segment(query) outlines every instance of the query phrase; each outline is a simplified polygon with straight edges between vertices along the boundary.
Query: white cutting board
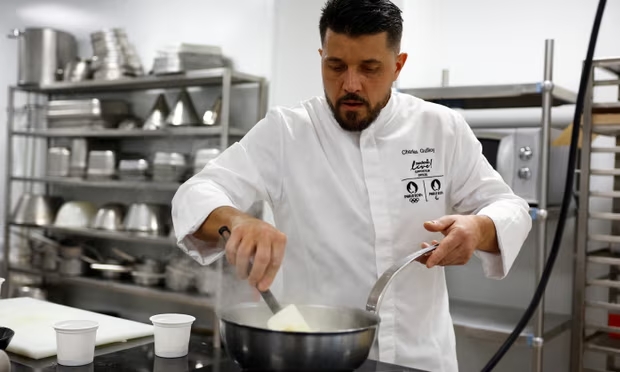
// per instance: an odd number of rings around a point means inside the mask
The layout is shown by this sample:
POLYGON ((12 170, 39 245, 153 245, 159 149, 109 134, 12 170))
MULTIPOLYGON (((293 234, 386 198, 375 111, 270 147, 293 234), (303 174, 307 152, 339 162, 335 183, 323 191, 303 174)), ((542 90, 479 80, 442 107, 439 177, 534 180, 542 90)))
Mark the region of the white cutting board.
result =
POLYGON ((153 329, 152 325, 127 320, 48 302, 29 298, 0 299, 0 326, 11 328, 15 333, 7 351, 34 359, 40 359, 56 355, 56 335, 53 324, 59 321, 80 319, 97 321, 99 325, 96 336, 96 345, 102 345, 117 342, 121 342, 131 339, 153 335, 153 329))

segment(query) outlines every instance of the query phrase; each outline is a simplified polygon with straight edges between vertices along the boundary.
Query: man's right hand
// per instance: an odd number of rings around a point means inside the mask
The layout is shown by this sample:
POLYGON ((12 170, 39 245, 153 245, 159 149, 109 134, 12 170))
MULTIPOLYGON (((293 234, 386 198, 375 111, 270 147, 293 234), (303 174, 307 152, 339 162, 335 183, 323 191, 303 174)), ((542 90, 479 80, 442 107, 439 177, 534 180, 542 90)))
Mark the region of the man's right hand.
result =
POLYGON ((235 267, 238 276, 243 279, 247 279, 251 285, 256 287, 261 291, 265 291, 271 286, 284 258, 286 242, 286 236, 270 224, 229 207, 221 207, 213 211, 194 236, 206 240, 215 236, 220 227, 227 226, 231 229, 231 234, 226 245, 226 256, 229 263, 235 267), (251 272, 248 271, 252 257, 253 261, 251 272))

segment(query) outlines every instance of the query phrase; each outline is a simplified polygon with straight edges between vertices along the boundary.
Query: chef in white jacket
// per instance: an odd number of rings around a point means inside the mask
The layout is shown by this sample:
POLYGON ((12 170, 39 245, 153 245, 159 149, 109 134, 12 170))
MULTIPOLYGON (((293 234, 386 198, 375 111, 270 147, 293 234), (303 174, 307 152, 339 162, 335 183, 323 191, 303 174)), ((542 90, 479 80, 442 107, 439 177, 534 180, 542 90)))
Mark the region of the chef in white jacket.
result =
POLYGON ((292 108, 274 108, 239 142, 234 144, 179 188, 173 200, 173 220, 179 246, 196 259, 219 238, 218 229, 226 225, 233 231, 226 248, 227 261, 236 266, 238 274, 262 290, 270 287, 277 273, 283 284, 281 298, 283 302, 324 304, 364 308, 370 290, 380 275, 397 261, 435 240, 440 241, 439 249, 400 273, 389 288, 381 307, 377 357, 382 361, 433 371, 448 372, 457 371, 455 343, 443 266, 466 264, 474 254, 482 261, 484 272, 488 278, 500 279, 507 275, 531 227, 528 205, 511 191, 481 153, 481 146, 462 117, 455 111, 390 89, 408 58, 400 49, 402 22, 400 10, 388 0, 327 0, 320 21, 321 44, 320 55, 325 96, 314 97, 292 108), (275 227, 244 213, 257 201, 266 201, 273 210, 275 227), (254 257, 254 265, 248 278, 247 271, 250 257, 254 257))

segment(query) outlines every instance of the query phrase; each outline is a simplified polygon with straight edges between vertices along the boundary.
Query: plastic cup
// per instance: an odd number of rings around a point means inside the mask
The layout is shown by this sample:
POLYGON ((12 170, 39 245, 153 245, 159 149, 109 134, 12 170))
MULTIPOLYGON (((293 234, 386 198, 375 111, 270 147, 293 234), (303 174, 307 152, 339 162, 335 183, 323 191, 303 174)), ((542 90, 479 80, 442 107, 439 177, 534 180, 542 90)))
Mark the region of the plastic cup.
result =
POLYGON ((162 358, 179 358, 188 354, 189 342, 192 324, 196 320, 193 316, 182 314, 177 314, 172 313, 168 314, 160 314, 149 317, 154 326, 155 351, 155 355, 162 358))
POLYGON ((96 333, 99 325, 98 322, 89 320, 69 320, 60 322, 53 324, 56 331, 57 353, 57 360, 58 364, 66 366, 80 366, 89 364, 93 362, 96 337, 96 333))

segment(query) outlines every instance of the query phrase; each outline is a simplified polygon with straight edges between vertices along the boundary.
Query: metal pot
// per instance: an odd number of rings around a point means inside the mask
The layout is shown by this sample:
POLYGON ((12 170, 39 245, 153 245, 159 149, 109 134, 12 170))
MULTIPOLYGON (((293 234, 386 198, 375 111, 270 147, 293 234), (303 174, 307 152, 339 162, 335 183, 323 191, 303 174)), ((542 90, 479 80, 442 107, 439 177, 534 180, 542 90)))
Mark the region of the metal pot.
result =
POLYGON ((270 309, 263 304, 240 304, 223 311, 220 318, 221 337, 227 353, 245 370, 294 371, 335 371, 354 370, 361 366, 367 358, 376 338, 376 333, 380 323, 379 308, 385 291, 395 275, 408 265, 423 255, 435 249, 437 244, 416 252, 397 262, 381 276, 372 289, 367 301, 366 310, 350 308, 308 305, 297 307, 314 332, 287 332, 270 330, 266 326, 268 320, 273 314, 270 309))
POLYGON ((8 37, 19 40, 18 47, 18 85, 43 85, 52 83, 63 79, 63 70, 67 64, 77 58, 77 45, 76 38, 71 34, 61 31, 48 28, 27 28, 23 30, 14 29, 8 37))

